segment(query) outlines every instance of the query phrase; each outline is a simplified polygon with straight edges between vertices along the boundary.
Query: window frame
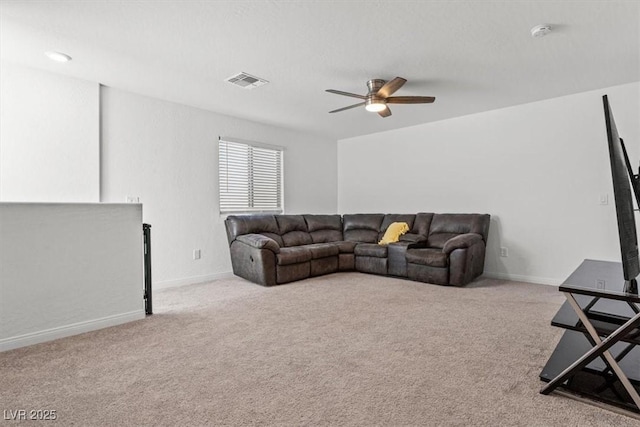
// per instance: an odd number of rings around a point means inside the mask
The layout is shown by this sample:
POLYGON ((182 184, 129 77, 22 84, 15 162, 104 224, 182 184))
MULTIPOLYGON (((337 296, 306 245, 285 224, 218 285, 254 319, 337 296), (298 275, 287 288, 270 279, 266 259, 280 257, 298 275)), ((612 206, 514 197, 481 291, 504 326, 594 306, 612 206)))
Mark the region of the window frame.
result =
MULTIPOLYGON (((218 188, 218 209, 220 217, 225 217, 229 215, 246 214, 260 214, 258 213, 283 214, 285 211, 284 188, 284 161, 285 151, 284 147, 253 141, 230 137, 219 136, 217 143, 218 188), (270 150, 279 152, 279 166, 280 170, 279 177, 279 189, 275 189, 279 194, 279 206, 273 209, 265 208, 255 208, 251 206, 223 209, 222 198, 222 186, 223 182, 221 178, 222 169, 221 166, 221 151, 222 143, 241 144, 247 146, 250 150, 254 148, 265 150, 270 150)), ((254 187, 253 175, 252 171, 248 171, 247 176, 250 188, 254 187)), ((253 200, 253 190, 248 190, 252 194, 248 194, 248 205, 253 200)), ((253 155, 250 162, 248 159, 248 165, 253 163, 253 155)))

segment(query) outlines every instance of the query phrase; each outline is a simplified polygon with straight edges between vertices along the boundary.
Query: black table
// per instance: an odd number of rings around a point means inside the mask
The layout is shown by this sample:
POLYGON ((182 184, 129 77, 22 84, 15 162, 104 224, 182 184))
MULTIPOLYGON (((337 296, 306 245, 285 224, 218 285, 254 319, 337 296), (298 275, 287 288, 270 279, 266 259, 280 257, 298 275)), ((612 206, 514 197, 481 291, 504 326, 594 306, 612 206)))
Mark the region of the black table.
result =
POLYGON ((640 397, 638 390, 640 383, 640 300, 637 289, 630 289, 625 285, 621 263, 591 260, 585 260, 558 289, 568 298, 552 321, 552 325, 567 329, 540 375, 541 379, 549 383, 541 390, 541 394, 548 394, 559 387, 640 414, 640 397))

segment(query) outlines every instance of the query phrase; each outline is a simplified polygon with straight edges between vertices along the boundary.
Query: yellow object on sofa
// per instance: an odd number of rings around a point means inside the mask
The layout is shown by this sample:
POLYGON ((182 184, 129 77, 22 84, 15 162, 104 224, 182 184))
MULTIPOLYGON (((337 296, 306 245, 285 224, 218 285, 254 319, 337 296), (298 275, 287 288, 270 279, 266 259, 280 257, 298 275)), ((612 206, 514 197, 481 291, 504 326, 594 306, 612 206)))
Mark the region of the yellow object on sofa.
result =
POLYGON ((406 222, 395 222, 390 224, 385 233, 382 239, 378 244, 382 245, 386 245, 390 243, 397 242, 399 241, 400 236, 408 232, 410 228, 406 222))

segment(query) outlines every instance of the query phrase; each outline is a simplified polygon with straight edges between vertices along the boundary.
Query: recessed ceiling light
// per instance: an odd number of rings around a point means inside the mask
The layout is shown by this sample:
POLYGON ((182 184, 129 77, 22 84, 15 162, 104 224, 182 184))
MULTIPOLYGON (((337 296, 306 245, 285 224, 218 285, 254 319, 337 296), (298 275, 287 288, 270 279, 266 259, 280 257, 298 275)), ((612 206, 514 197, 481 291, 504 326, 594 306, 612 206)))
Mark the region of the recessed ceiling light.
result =
POLYGON ((543 24, 535 26, 531 29, 531 36, 535 38, 539 38, 544 36, 551 32, 551 26, 547 24, 543 24))
POLYGON ((49 52, 45 52, 45 55, 52 60, 59 62, 67 62, 71 60, 72 58, 68 55, 60 52, 52 51, 47 51, 49 52))

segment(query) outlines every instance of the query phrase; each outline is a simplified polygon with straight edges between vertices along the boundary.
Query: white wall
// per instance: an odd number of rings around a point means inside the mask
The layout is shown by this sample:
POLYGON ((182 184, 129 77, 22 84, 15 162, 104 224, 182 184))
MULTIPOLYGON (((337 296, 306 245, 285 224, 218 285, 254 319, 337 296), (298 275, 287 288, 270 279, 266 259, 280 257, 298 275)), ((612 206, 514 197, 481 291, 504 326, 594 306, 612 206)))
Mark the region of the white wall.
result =
POLYGON ((0 201, 20 201, 99 202, 99 84, 32 69, 1 62, 0 70, 0 201))
POLYGON ((620 135, 626 142, 634 169, 638 165, 640 137, 640 83, 635 83, 381 133, 338 141, 338 212, 478 212, 492 214, 485 271, 490 276, 553 284, 561 283, 584 258, 619 260, 620 256, 601 95, 608 94, 620 135), (497 256, 502 245, 510 250, 507 258, 497 256), (609 205, 600 205, 600 195, 608 195, 609 205))
POLYGON ((144 318, 143 286, 142 211, 141 205, 8 203, 0 203, 0 351, 144 318))
POLYGON ((101 93, 102 133, 102 200, 108 202, 124 202, 128 196, 139 197, 144 207, 144 222, 151 223, 153 280, 155 288, 208 280, 230 273, 231 269, 228 244, 223 219, 219 214, 218 191, 217 140, 220 135, 284 146, 284 199, 286 213, 335 213, 337 208, 337 174, 335 141, 329 140, 217 114, 203 110, 141 96, 104 86, 101 93), (201 260, 192 260, 193 249, 201 249, 201 260))

